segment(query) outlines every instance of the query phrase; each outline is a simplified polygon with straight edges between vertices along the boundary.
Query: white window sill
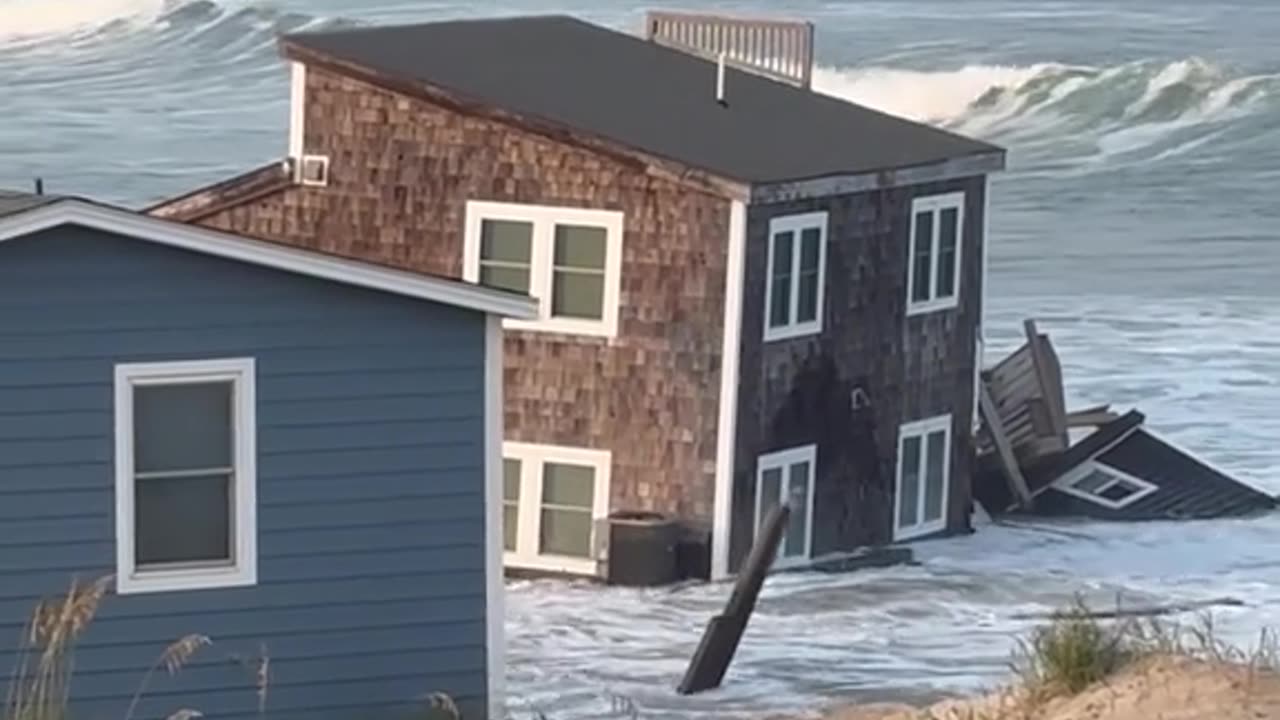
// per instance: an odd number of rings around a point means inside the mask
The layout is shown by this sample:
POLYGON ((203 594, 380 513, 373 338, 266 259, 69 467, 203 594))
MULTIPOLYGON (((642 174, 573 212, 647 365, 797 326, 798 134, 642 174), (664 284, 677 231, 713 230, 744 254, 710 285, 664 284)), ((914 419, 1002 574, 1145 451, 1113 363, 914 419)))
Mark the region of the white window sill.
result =
POLYGON ((599 563, 593 560, 553 555, 541 555, 532 558, 515 554, 508 551, 504 553, 504 565, 509 568, 531 570, 543 572, 582 576, 597 576, 599 569, 599 563))
POLYGON ((137 571, 117 578, 117 593, 122 595, 161 592, 187 591, 252 586, 257 584, 256 568, 227 567, 225 568, 196 568, 176 570, 163 570, 137 571))
POLYGON ((785 570, 789 570, 803 568, 812 565, 813 559, 808 556, 798 556, 785 558, 780 555, 775 558, 771 566, 772 569, 785 570))
POLYGON ((937 300, 908 304, 907 317, 954 309, 959 306, 958 297, 954 296, 953 297, 937 300))
POLYGON ((519 320, 507 319, 503 320, 503 329, 532 332, 553 333, 581 336, 607 338, 613 338, 617 336, 616 326, 600 321, 578 320, 559 318, 540 320, 519 320))
POLYGON ((941 532, 946 529, 946 522, 945 518, 938 520, 923 524, 904 528, 896 528, 894 534, 894 542, 910 541, 925 536, 941 532))
POLYGON ((816 321, 807 323, 765 329, 764 342, 771 342, 811 336, 821 334, 822 330, 821 322, 816 321))

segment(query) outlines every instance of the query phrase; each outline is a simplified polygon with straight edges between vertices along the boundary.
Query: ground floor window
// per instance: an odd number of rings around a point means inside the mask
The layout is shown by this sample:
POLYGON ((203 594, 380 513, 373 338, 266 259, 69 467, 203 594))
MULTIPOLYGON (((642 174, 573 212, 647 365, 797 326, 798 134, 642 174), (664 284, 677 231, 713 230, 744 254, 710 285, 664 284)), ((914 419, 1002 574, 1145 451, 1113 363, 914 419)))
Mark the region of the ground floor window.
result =
POLYGON ((256 583, 256 516, 254 360, 250 359, 124 364, 115 367, 115 417, 117 589, 121 594, 236 586, 256 583))
POLYGON ((1098 505, 1112 509, 1121 509, 1156 491, 1158 486, 1099 462, 1093 461, 1064 476, 1054 483, 1055 488, 1098 505))
POLYGON ((755 526, 757 533, 772 509, 784 503, 790 503, 789 521, 774 564, 779 567, 806 563, 811 555, 814 478, 816 474, 816 444, 769 453, 760 457, 757 464, 756 486, 755 526))
POLYGON ((504 543, 506 564, 579 574, 595 574, 597 567, 597 522, 607 515, 611 456, 608 451, 509 442, 504 444, 504 543))
POLYGON ((945 529, 949 492, 952 418, 950 414, 905 424, 900 427, 897 460, 894 518, 894 540, 905 540, 945 529))

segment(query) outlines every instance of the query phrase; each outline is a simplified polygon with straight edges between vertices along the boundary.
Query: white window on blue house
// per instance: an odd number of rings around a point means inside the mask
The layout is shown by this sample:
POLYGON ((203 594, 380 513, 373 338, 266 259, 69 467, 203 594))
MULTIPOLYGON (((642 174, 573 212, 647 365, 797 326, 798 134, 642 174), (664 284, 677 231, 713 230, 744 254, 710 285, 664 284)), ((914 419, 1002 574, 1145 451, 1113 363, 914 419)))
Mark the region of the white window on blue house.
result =
POLYGON ((595 575, 598 569, 598 526, 608 513, 611 454, 606 451, 567 447, 508 442, 504 446, 504 561, 506 565, 582 575, 595 575))
POLYGON ((912 202, 909 241, 907 314, 912 315, 957 307, 961 284, 965 194, 961 192, 915 198, 912 202))
POLYGON ((822 329, 828 215, 826 211, 777 217, 770 221, 767 254, 764 340, 768 342, 820 333, 822 329))
POLYGON ((506 328, 614 338, 618 331, 624 217, 622 212, 576 208, 473 201, 467 203, 463 274, 467 281, 529 295, 539 300, 538 320, 504 320, 506 328))
POLYGON ((256 584, 256 490, 255 365, 252 359, 123 364, 115 366, 115 409, 117 589, 120 594, 188 590, 256 584))
POLYGON ((950 491, 950 452, 952 416, 948 414, 902 425, 899 434, 895 491, 894 522, 894 540, 901 541, 945 530, 950 491))

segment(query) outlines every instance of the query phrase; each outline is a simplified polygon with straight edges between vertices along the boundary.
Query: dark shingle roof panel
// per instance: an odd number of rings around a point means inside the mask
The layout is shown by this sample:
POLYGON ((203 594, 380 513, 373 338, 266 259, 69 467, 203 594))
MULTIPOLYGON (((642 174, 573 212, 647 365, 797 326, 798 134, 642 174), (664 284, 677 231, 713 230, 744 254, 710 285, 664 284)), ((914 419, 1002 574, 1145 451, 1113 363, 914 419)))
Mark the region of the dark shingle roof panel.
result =
POLYGON ((730 68, 726 78, 727 108, 715 102, 716 63, 627 34, 563 16, 535 16, 354 29, 290 35, 285 41, 392 78, 424 83, 484 104, 584 131, 642 151, 743 182, 775 182, 916 166, 979 153, 1000 152, 1000 148, 814 92, 730 68))
POLYGON ((59 200, 59 196, 45 195, 37 195, 0 189, 0 218, 24 212, 50 203, 59 200))

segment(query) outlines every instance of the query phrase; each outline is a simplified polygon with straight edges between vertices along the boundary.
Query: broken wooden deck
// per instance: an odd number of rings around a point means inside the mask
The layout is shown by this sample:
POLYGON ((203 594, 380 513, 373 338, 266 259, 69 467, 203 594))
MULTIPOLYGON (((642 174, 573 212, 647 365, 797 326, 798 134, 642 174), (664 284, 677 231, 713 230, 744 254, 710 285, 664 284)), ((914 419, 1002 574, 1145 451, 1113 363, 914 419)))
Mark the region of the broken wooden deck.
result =
POLYGON ((1067 411, 1061 365, 1048 337, 1029 320, 1025 323, 1026 342, 982 375, 979 392, 982 425, 977 438, 978 469, 974 482, 975 499, 992 515, 1019 512, 1052 515, 1072 515, 1114 520, 1137 520, 1239 516, 1275 509, 1276 499, 1244 483, 1145 428, 1145 415, 1135 410, 1120 415, 1105 405, 1067 411), (1077 442, 1071 443, 1071 430, 1092 430, 1077 442))

